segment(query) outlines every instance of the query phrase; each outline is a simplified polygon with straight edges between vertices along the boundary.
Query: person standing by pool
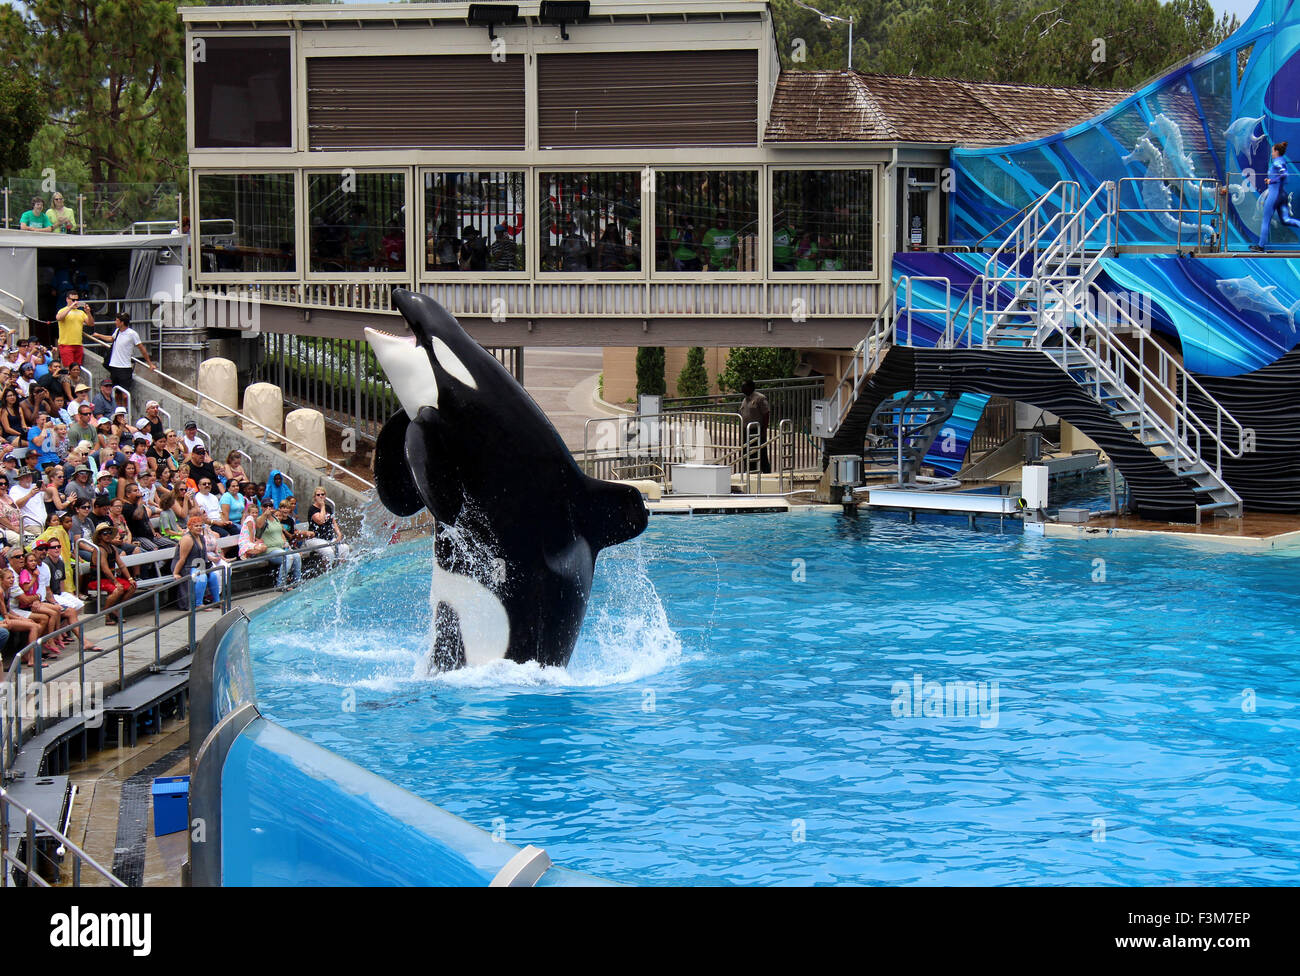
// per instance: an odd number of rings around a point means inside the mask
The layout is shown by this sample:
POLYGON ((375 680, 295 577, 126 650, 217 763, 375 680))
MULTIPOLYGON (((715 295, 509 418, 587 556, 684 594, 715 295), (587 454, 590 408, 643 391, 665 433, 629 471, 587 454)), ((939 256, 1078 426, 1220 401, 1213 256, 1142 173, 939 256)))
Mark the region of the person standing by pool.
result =
POLYGON ((1268 244, 1271 222, 1275 214, 1282 223, 1300 233, 1300 221, 1291 215, 1289 197, 1286 187, 1288 173, 1285 155, 1288 143, 1284 141, 1274 145, 1268 176, 1265 181, 1267 188, 1265 196, 1258 244, 1251 246, 1251 250, 1264 251, 1268 244))
POLYGON ((761 473, 770 473, 771 469, 767 449, 765 444, 770 416, 770 405, 764 394, 757 392, 753 380, 745 380, 740 388, 744 398, 738 409, 747 444, 747 452, 751 457, 755 445, 749 443, 749 425, 756 422, 759 426, 758 441, 760 448, 759 462, 761 473))
POLYGON ((69 289, 65 299, 65 307, 56 312, 56 320, 59 327, 58 346, 61 363, 66 367, 70 367, 75 362, 79 367, 84 361, 84 331, 86 327, 94 328, 94 319, 87 304, 79 300, 79 293, 74 289, 69 289))
POLYGON ((115 330, 109 337, 91 332, 92 337, 111 346, 106 358, 108 371, 115 385, 130 391, 133 385, 133 362, 137 348, 150 369, 156 371, 157 368, 143 344, 140 335, 130 326, 130 314, 122 312, 115 317, 115 330))

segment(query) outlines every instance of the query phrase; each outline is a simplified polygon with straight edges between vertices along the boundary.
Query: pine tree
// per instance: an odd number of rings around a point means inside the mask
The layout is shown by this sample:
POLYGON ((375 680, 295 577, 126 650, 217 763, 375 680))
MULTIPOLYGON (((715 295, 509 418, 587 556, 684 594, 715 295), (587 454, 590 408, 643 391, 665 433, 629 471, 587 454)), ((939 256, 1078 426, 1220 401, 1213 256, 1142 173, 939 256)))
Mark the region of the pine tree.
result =
MULTIPOLYGON (((63 145, 85 161, 93 181, 101 183, 183 181, 186 168, 184 30, 177 10, 178 0, 32 0, 19 8, 0 4, 0 45, 15 68, 33 78, 46 102, 51 121, 61 127, 63 145)), ((193 0, 180 0, 178 5, 189 5, 193 0)))
POLYGON ((637 395, 664 395, 666 391, 665 368, 665 353, 663 347, 642 347, 638 349, 636 359, 637 395))
POLYGON ((704 397, 709 395, 709 381, 704 359, 704 347, 691 347, 688 352, 685 364, 678 376, 676 383, 677 395, 681 397, 704 397))
POLYGON ((0 64, 0 174, 11 172, 25 167, 28 162, 31 141, 45 119, 36 85, 29 78, 18 72, 4 72, 0 64))

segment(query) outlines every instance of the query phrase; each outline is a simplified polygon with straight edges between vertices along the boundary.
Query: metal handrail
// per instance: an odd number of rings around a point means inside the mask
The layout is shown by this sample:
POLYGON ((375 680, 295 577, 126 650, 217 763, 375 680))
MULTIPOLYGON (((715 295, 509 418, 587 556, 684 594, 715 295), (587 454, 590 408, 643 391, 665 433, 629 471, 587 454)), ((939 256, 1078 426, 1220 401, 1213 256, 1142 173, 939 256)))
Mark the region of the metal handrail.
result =
MULTIPOLYGON (((339 471, 360 482, 368 489, 374 489, 374 484, 335 462, 288 438, 285 434, 268 427, 207 393, 203 393, 159 369, 155 369, 154 374, 193 394, 199 403, 205 400, 228 412, 244 424, 249 424, 273 436, 275 440, 282 441, 286 446, 291 447, 314 459, 324 462, 329 468, 339 471)), ((133 358, 133 362, 142 365, 147 365, 142 360, 133 358)), ((210 441, 205 438, 205 444, 210 441)))
POLYGON ((25 884, 48 888, 52 885, 39 874, 36 862, 36 827, 40 828, 57 842, 60 854, 73 853, 73 887, 81 887, 81 865, 86 864, 112 887, 127 887, 126 883, 117 877, 62 832, 16 800, 0 786, 0 861, 0 887, 10 887, 10 867, 15 868, 22 872, 25 884), (10 853, 10 808, 20 812, 24 825, 21 829, 25 835, 26 863, 10 853))
MULTIPOLYGON (((1185 368, 1157 343, 1152 342, 1159 366, 1158 374, 1146 361, 1148 331, 1138 323, 1105 291, 1091 284, 1088 295, 1108 308, 1120 322, 1136 331, 1140 347, 1136 352, 1115 338, 1110 329, 1098 326, 1098 316, 1067 306, 1077 325, 1066 324, 1064 313, 1058 330, 1063 342, 1079 351, 1098 372, 1096 394, 1099 398, 1102 373, 1119 389, 1127 391, 1139 411, 1139 436, 1150 426, 1170 440, 1170 446, 1191 464, 1209 462, 1202 452, 1202 436, 1215 445, 1216 453, 1213 471, 1221 476, 1223 455, 1237 460, 1244 455, 1245 429, 1185 368), (1214 428, 1190 408, 1188 393, 1193 389, 1216 411, 1214 428), (1150 406, 1152 397, 1176 419, 1172 427, 1150 406), (1224 425, 1236 431, 1237 447, 1233 448, 1224 439, 1224 425), (1075 329, 1079 331, 1080 341, 1069 334, 1075 329), (1095 352, 1089 348, 1089 341, 1097 347, 1095 352)), ((1034 345, 1046 352, 1041 340, 1057 328, 1045 327, 1044 333, 1034 345)))
POLYGON ((1202 177, 1123 177, 1118 181, 1115 201, 1116 243, 1119 241, 1118 224, 1124 214, 1143 215, 1163 214, 1173 218, 1177 225, 1177 236, 1175 247, 1179 250, 1183 249, 1184 217, 1195 216, 1197 239, 1193 247, 1203 247, 1204 230, 1208 229, 1221 247, 1224 243, 1221 223, 1223 216, 1218 202, 1217 191, 1220 185, 1217 179, 1202 177), (1170 183, 1178 183, 1178 206, 1154 207, 1144 204, 1139 207, 1124 207, 1123 202, 1123 188, 1125 184, 1144 184, 1157 183, 1167 188, 1170 183), (1197 196, 1197 206, 1193 208, 1185 203, 1189 185, 1194 185, 1197 196), (1206 186, 1211 188, 1210 203, 1206 203, 1206 186))
MULTIPOLYGON (((23 668, 22 659, 30 650, 32 657, 33 680, 39 683, 58 678, 75 670, 78 674, 79 708, 85 709, 85 666, 109 655, 117 654, 119 691, 126 687, 125 649, 129 644, 152 637, 154 641, 154 669, 161 669, 161 630, 188 616, 188 644, 193 647, 197 639, 197 608, 191 599, 189 608, 163 621, 162 596, 192 582, 190 576, 185 574, 150 586, 148 590, 108 608, 84 615, 74 624, 65 625, 37 639, 16 653, 3 679, 10 701, 19 702, 18 687, 23 668), (114 647, 87 654, 85 648, 85 631, 110 613, 117 614, 117 641, 114 647), (77 631, 77 657, 46 666, 41 658, 40 645, 49 639, 77 631), (154 624, 127 637, 123 610, 146 601, 153 603, 154 624)), ((21 708, 0 709, 0 784, 5 781, 19 750, 26 739, 45 730, 48 716, 38 710, 33 728, 25 729, 21 708)), ((231 609, 233 571, 276 562, 285 552, 270 552, 257 556, 224 558, 220 568, 222 575, 222 605, 225 610, 231 609)), ((300 554, 327 549, 334 551, 331 565, 338 560, 340 548, 347 542, 334 540, 308 549, 285 550, 300 554)), ((174 562, 175 546, 169 546, 160 551, 171 554, 171 559, 158 559, 159 566, 174 562)), ((96 558, 96 579, 101 578, 99 562, 96 558)))
POLYGON ((13 300, 18 303, 17 314, 24 315, 25 304, 23 298, 0 287, 0 297, 13 300))

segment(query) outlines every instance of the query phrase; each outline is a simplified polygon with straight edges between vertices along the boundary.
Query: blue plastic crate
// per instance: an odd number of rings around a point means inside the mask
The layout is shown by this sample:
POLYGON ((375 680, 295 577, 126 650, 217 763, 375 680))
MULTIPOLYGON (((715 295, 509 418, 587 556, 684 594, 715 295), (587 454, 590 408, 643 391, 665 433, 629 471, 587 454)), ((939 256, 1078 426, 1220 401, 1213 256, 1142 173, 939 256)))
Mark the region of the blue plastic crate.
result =
POLYGON ((188 822, 188 797, 190 776, 182 776, 154 778, 152 785, 152 792, 154 811, 154 829, 155 837, 185 830, 188 822))

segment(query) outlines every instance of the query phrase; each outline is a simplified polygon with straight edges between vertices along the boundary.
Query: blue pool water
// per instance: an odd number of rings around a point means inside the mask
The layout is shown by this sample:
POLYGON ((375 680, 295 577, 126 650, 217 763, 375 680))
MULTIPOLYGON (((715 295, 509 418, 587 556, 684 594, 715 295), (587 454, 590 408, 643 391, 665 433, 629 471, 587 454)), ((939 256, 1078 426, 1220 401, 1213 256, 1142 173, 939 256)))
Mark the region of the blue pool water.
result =
POLYGON ((346 573, 316 582, 255 618, 251 634, 259 699, 267 716, 510 841, 540 845, 566 867, 632 883, 1293 884, 1299 858, 1300 561, 1284 553, 1239 554, 1152 541, 1061 541, 876 517, 804 516, 654 517, 644 537, 602 554, 583 635, 568 670, 508 664, 432 677, 422 672, 429 627, 429 541, 402 544, 362 558, 346 573), (907 714, 918 675, 923 706, 928 682, 986 681, 983 718, 941 701, 939 714, 907 714))

